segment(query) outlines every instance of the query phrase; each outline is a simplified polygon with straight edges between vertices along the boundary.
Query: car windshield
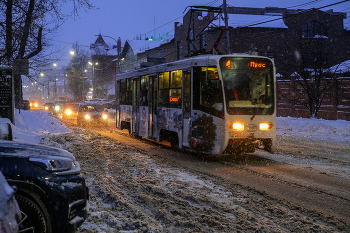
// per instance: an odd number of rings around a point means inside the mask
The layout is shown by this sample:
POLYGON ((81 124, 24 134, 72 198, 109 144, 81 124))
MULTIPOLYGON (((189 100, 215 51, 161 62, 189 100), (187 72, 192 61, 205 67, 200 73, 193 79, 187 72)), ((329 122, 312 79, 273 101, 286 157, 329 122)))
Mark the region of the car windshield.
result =
POLYGON ((84 112, 100 112, 104 110, 103 106, 97 105, 86 105, 88 106, 84 106, 80 109, 84 112))

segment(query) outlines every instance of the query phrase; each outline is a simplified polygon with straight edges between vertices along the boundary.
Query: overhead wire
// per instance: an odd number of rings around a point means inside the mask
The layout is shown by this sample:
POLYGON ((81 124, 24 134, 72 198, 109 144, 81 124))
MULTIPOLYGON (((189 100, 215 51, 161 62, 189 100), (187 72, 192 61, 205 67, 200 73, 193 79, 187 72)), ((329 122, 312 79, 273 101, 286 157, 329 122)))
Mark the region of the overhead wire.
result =
MULTIPOLYGON (((303 7, 311 5, 317 3, 321 2, 323 0, 315 0, 302 4, 297 5, 295 6, 299 6, 303 7)), ((266 34, 262 37, 259 37, 259 39, 273 36, 279 34, 276 32, 261 32, 261 34, 266 34)), ((331 6, 337 5, 345 2, 350 1, 350 0, 345 0, 343 1, 342 1, 330 4, 317 8, 315 9, 322 9, 331 6)), ((275 21, 273 20, 268 20, 270 21, 265 21, 259 24, 261 24, 268 22, 275 21)), ((176 53, 176 51, 173 52, 166 55, 172 55, 176 53)), ((305 9, 305 10, 301 12, 308 11, 311 9, 305 9)), ((245 27, 249 27, 252 25, 245 25, 247 26, 242 26, 245 27)), ((304 10, 302 9, 295 9, 298 10, 304 10)), ((347 24, 350 23, 350 22, 346 23, 343 24, 347 24)), ((291 7, 286 7, 289 8, 293 8, 291 7)), ((344 10, 348 9, 350 8, 347 8, 344 10)), ((253 25, 259 25, 257 24, 255 24, 253 25)), ((214 1, 217 2, 217 1, 218 0, 214 1)), ((213 0, 212 2, 214 2, 213 0)), ((282 19, 281 17, 280 19, 282 19)), ((256 33, 255 35, 257 35, 256 33)))

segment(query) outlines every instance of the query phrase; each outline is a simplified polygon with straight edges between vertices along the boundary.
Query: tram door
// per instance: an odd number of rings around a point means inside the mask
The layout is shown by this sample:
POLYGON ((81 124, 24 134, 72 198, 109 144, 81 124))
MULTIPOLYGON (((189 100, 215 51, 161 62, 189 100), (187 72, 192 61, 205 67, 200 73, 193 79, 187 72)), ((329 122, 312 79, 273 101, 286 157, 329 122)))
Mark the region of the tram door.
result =
POLYGON ((116 109, 116 128, 121 128, 120 125, 120 81, 117 81, 116 84, 116 90, 115 88, 116 92, 116 102, 117 100, 116 109))
POLYGON ((139 110, 140 104, 140 80, 138 77, 137 79, 133 79, 133 118, 133 122, 132 133, 138 135, 139 133, 139 128, 140 114, 139 110))
POLYGON ((156 117, 157 111, 157 77, 156 75, 154 76, 150 76, 149 79, 149 91, 150 89, 149 96, 149 109, 150 121, 149 133, 149 137, 154 138, 158 137, 157 136, 156 132, 157 128, 157 120, 156 122, 157 116, 156 117))
POLYGON ((183 146, 187 147, 191 146, 189 144, 189 138, 188 138, 190 130, 191 118, 191 71, 185 71, 184 74, 183 79, 184 77, 183 84, 183 137, 182 135, 183 142, 183 146))

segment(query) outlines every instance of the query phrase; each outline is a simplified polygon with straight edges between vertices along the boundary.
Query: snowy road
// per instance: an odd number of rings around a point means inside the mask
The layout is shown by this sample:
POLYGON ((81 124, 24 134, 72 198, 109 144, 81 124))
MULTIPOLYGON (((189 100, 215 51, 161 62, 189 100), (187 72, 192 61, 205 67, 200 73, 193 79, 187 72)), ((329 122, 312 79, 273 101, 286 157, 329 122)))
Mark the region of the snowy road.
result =
POLYGON ((307 231, 324 232, 350 232, 350 192, 349 162, 344 154, 349 153, 349 146, 345 144, 324 143, 320 141, 292 138, 280 138, 277 153, 273 155, 260 151, 237 158, 218 158, 208 157, 204 158, 171 150, 163 146, 130 137, 115 129, 80 129, 70 125, 73 132, 46 138, 45 143, 62 147, 72 152, 81 163, 83 172, 91 189, 90 216, 78 232, 258 232, 303 232, 307 231), (317 149, 312 152, 311 147, 317 149))

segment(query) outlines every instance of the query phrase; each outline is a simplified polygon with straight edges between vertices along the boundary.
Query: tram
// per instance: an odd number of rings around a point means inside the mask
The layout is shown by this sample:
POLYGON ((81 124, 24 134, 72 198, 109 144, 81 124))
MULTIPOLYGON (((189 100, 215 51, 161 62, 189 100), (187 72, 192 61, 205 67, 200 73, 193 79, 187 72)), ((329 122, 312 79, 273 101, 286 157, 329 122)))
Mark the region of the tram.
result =
POLYGON ((126 129, 133 135, 159 141, 169 141, 172 147, 208 154, 232 154, 242 152, 252 152, 258 147, 273 153, 276 145, 276 89, 275 68, 273 60, 266 57, 243 54, 232 54, 228 55, 203 55, 150 67, 142 68, 116 75, 116 94, 117 98, 116 119, 116 127, 122 130, 126 129))

